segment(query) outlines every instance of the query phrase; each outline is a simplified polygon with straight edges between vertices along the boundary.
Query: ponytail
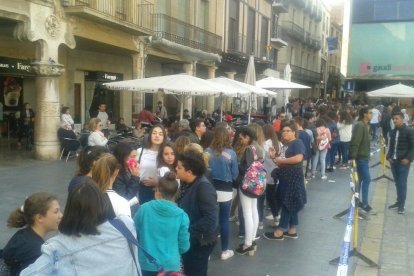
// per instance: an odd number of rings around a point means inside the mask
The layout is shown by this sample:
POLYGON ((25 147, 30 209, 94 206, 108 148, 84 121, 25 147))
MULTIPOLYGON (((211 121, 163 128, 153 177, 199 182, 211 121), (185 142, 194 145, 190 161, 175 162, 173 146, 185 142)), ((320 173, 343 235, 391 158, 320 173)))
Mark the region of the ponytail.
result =
POLYGON ((20 228, 26 226, 33 226, 35 221, 34 216, 39 214, 45 217, 50 207, 50 203, 55 200, 57 201, 57 198, 53 194, 46 193, 40 192, 42 193, 35 193, 29 196, 25 201, 23 206, 14 210, 9 216, 7 222, 7 226, 13 228, 20 228))

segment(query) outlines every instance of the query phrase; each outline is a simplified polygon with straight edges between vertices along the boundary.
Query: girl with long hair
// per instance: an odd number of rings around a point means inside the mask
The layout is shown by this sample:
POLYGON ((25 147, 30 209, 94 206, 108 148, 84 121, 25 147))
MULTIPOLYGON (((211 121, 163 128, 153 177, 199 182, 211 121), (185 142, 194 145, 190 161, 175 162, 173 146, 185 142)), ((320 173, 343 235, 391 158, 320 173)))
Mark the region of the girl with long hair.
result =
MULTIPOLYGON (((68 195, 63 217, 59 227, 59 234, 46 242, 42 247, 41 256, 30 266, 21 272, 20 276, 35 275, 122 275, 141 276, 141 269, 139 265, 136 247, 130 249, 128 241, 121 232, 108 221, 110 205, 108 200, 91 179, 87 179, 75 187, 68 195)), ((130 231, 132 235, 136 236, 135 228, 131 217, 121 216, 116 219, 120 224, 124 224, 126 231, 130 231)))
POLYGON ((271 215, 265 218, 273 220, 274 226, 277 226, 278 222, 280 208, 277 202, 276 196, 277 184, 274 179, 271 175, 272 171, 277 168, 277 165, 275 164, 270 156, 269 152, 271 148, 275 149, 275 156, 279 156, 283 146, 279 141, 276 133, 272 125, 266 125, 262 126, 265 139, 264 147, 265 153, 264 163, 263 164, 267 172, 266 191, 266 197, 271 213, 271 215))
MULTIPOLYGON (((139 167, 136 163, 136 156, 134 160, 135 150, 129 145, 124 143, 120 143, 115 146, 113 153, 118 162, 120 166, 119 172, 113 184, 113 190, 118 194, 124 198, 129 201, 130 206, 132 207, 139 203, 138 199, 139 181, 140 181, 139 174, 139 167)), ((135 213, 136 209, 134 206, 133 213, 135 213)))
POLYGON ((160 149, 157 158, 158 177, 163 177, 166 173, 170 171, 175 172, 176 162, 176 156, 174 146, 174 144, 170 142, 166 142, 160 149))
POLYGON ((221 257, 222 261, 231 258, 234 254, 233 250, 229 250, 229 222, 231 203, 233 193, 232 190, 232 184, 237 178, 239 173, 238 168, 238 163, 236 153, 231 149, 229 131, 224 127, 216 127, 214 130, 214 136, 211 145, 205 150, 210 156, 209 166, 211 178, 216 189, 217 195, 217 199, 219 206, 219 220, 221 239, 222 250, 221 257))
POLYGON ((41 254, 41 246, 43 245, 46 234, 57 229, 62 217, 58 200, 55 196, 48 193, 34 193, 25 200, 24 205, 14 210, 10 215, 7 221, 8 227, 19 228, 23 228, 16 232, 8 242, 3 251, 3 257, 6 263, 10 268, 12 276, 17 275, 24 269, 34 262, 41 254))
POLYGON ((164 126, 157 124, 152 127, 149 132, 148 140, 144 148, 140 148, 137 153, 139 166, 140 166, 140 177, 139 200, 140 204, 144 204, 144 203, 154 199, 154 192, 153 188, 157 185, 158 181, 157 172, 157 157, 159 153, 160 148, 165 144, 167 138, 164 126))
POLYGON ((101 191, 108 196, 112 206, 110 217, 111 218, 121 215, 125 215, 131 217, 131 211, 130 206, 127 200, 116 193, 113 189, 113 184, 118 175, 121 167, 116 158, 112 154, 106 153, 101 156, 95 163, 92 169, 92 178, 96 183, 101 191))

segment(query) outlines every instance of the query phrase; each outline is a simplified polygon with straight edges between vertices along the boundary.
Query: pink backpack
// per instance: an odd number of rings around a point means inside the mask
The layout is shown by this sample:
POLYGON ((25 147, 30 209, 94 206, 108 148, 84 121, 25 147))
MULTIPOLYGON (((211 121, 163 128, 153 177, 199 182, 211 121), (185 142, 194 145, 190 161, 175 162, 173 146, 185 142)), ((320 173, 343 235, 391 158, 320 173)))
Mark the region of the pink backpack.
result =
POLYGON ((244 176, 242 183, 241 188, 242 193, 249 197, 255 198, 259 197, 264 193, 266 185, 266 171, 262 163, 258 159, 255 147, 251 146, 252 151, 254 156, 254 160, 247 170, 244 176))

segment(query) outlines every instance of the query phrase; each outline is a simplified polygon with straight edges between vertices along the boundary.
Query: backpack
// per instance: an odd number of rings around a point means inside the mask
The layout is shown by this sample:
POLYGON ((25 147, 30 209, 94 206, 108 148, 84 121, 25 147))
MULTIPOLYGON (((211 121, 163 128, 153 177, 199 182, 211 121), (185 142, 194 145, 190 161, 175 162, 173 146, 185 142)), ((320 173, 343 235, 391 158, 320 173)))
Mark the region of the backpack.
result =
POLYGON ((330 143, 326 133, 326 129, 325 127, 324 133, 321 133, 322 136, 322 134, 326 137, 324 138, 319 140, 318 145, 317 145, 319 150, 321 151, 327 149, 329 149, 330 145, 330 143))
POLYGON ((242 184, 240 188, 244 195, 254 198, 258 198, 264 193, 266 185, 266 171, 263 164, 258 160, 258 158, 255 147, 252 146, 251 149, 253 153, 254 157, 254 161, 252 163, 248 168, 243 178, 242 184))

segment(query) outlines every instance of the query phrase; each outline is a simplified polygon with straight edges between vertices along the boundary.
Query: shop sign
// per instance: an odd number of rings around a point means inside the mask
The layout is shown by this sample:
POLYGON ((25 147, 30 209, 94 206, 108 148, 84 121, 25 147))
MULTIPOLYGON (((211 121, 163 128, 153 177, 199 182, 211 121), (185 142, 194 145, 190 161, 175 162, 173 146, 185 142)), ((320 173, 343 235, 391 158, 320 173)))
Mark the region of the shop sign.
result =
POLYGON ((0 57, 0 73, 3 74, 7 74, 14 75, 12 74, 19 75, 25 75, 29 74, 34 75, 34 74, 31 70, 30 60, 26 60, 16 59, 12 58, 0 57))
POLYGON ((123 80, 123 75, 118 73, 101 72, 97 71, 99 72, 85 72, 85 79, 88 80, 99 81, 104 82, 108 82, 119 81, 123 80))

